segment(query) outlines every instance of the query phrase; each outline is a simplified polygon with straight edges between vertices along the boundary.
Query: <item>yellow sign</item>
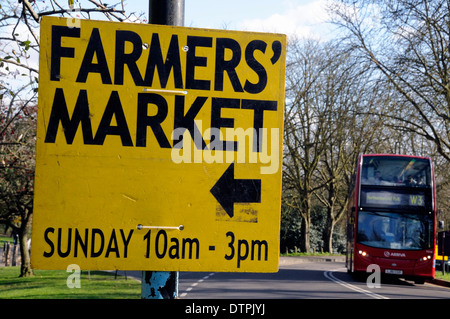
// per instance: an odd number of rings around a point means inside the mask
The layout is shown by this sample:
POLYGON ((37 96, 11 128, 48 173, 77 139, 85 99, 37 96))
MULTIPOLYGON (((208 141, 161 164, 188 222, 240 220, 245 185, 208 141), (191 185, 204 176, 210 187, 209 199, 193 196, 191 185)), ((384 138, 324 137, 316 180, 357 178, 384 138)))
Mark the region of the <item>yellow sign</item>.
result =
POLYGON ((82 20, 74 24, 72 19, 44 17, 41 23, 39 101, 35 190, 31 259, 33 267, 39 269, 66 269, 69 264, 77 264, 83 269, 111 269, 167 271, 230 271, 272 272, 278 270, 286 39, 284 35, 82 20))

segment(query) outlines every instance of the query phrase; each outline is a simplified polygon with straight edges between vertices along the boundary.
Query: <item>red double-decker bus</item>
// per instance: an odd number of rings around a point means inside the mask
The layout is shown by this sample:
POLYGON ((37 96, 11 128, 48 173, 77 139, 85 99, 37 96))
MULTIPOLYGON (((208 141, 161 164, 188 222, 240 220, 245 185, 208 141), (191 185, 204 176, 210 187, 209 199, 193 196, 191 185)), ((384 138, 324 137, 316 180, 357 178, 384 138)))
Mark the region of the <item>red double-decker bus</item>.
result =
POLYGON ((428 279, 434 278, 435 272, 435 261, 434 250, 436 238, 436 210, 434 173, 431 158, 414 156, 379 154, 360 155, 356 167, 355 178, 350 196, 347 218, 347 247, 346 266, 349 272, 357 274, 366 273, 369 265, 374 264, 379 266, 382 274, 389 274, 413 280, 417 283, 423 283, 428 279))

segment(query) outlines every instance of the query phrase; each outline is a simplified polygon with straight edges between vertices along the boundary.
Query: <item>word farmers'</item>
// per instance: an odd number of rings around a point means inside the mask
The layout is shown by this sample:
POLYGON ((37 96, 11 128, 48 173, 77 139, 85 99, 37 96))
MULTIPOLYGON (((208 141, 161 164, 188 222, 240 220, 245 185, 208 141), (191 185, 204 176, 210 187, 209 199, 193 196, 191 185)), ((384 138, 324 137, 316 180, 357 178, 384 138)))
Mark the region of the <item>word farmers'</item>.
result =
POLYGON ((130 30, 116 30, 114 36, 114 50, 105 50, 102 34, 108 31, 92 27, 87 46, 84 50, 77 45, 73 47, 63 45, 63 40, 72 38, 79 39, 76 44, 85 43, 87 35, 82 34, 82 28, 73 28, 66 26, 52 26, 52 46, 50 68, 50 81, 59 81, 61 77, 61 64, 63 60, 72 59, 81 54, 83 57, 77 73, 76 82, 85 83, 91 74, 99 74, 103 85, 123 85, 126 69, 131 75, 134 85, 152 87, 156 72, 160 83, 155 86, 166 88, 169 78, 173 78, 173 87, 180 89, 187 89, 223 91, 225 74, 227 75, 234 91, 255 94, 262 92, 266 88, 268 81, 268 74, 262 62, 256 57, 267 54, 266 60, 270 60, 273 65, 279 60, 283 48, 279 41, 270 42, 271 49, 267 49, 268 45, 265 41, 257 39, 251 41, 244 47, 237 41, 231 38, 216 38, 204 36, 187 36, 185 40, 176 34, 171 35, 168 47, 164 50, 159 33, 148 34, 143 40, 140 34, 130 30), (198 75, 203 68, 211 68, 210 78, 202 78, 198 75), (245 77, 250 71, 259 79, 255 82, 245 77), (239 64, 246 64, 241 73, 237 71, 239 64), (210 51, 205 57, 199 52, 210 51), (215 57, 209 60, 208 56, 215 57), (174 77, 169 77, 172 72, 174 77))

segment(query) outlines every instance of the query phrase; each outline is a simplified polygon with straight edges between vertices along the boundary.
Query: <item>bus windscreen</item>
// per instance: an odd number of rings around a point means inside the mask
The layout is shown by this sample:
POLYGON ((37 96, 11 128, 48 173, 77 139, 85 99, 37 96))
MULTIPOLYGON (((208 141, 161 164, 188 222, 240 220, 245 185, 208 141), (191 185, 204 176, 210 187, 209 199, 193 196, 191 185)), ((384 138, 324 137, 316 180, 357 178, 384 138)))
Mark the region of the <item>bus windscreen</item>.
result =
POLYGON ((372 247, 389 249, 418 250, 429 249, 433 247, 433 215, 423 214, 396 213, 390 212, 379 212, 359 211, 358 222, 357 242, 372 247))

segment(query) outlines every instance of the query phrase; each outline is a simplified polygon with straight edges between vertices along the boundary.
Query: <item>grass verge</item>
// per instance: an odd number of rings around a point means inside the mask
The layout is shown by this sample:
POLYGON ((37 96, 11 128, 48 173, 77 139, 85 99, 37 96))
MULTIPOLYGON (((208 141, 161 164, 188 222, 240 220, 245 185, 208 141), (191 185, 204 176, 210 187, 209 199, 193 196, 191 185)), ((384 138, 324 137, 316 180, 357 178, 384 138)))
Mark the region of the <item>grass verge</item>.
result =
POLYGON ((450 282, 450 273, 446 272, 444 276, 442 273, 442 270, 436 270, 435 273, 435 278, 438 279, 445 280, 450 282))
POLYGON ((63 270, 34 270, 35 277, 19 278, 20 271, 20 267, 2 267, 0 270, 0 299, 140 299, 141 282, 130 278, 126 279, 122 276, 118 276, 116 280, 114 273, 99 271, 91 271, 89 280, 88 271, 82 271, 80 278, 80 288, 69 288, 66 281, 71 273, 63 270))

